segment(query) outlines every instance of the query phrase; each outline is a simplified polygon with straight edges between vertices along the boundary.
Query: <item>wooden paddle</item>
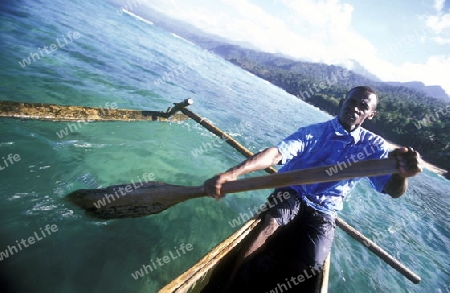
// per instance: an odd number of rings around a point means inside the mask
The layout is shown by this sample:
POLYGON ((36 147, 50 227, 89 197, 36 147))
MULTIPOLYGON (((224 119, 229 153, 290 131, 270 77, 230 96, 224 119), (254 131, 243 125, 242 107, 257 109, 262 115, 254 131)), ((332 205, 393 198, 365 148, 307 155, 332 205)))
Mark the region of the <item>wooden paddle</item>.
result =
MULTIPOLYGON (((171 185, 160 182, 147 182, 141 185, 133 183, 112 186, 102 189, 83 189, 74 191, 68 195, 67 199, 86 210, 88 214, 101 219, 107 219, 137 217, 158 213, 174 205, 192 198, 206 197, 203 186, 187 186, 171 185)), ((234 193, 252 190, 269 189, 293 185, 336 181, 353 178, 376 176, 397 173, 396 162, 394 158, 378 160, 369 160, 357 162, 345 168, 341 166, 324 166, 256 177, 242 179, 225 183, 222 189, 223 193, 234 193), (334 174, 330 175, 331 170, 337 170, 334 174)))

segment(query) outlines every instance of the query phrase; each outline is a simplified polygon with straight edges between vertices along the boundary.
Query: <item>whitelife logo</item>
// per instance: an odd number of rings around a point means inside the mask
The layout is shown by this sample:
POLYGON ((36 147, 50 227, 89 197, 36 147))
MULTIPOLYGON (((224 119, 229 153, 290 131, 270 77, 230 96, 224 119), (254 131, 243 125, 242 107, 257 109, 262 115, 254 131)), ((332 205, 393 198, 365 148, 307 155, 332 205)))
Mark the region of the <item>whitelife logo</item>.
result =
POLYGON ((4 166, 0 163, 0 171, 1 171, 12 165, 16 162, 19 162, 21 159, 19 154, 9 154, 6 159, 3 156, 2 158, 4 166), (9 165, 8 163, 9 161, 9 165))
POLYGON ((24 60, 18 62, 22 68, 24 68, 29 65, 33 62, 35 62, 41 58, 45 57, 51 54, 57 50, 64 47, 70 43, 66 40, 66 36, 70 39, 69 40, 72 42, 77 39, 81 37, 80 33, 76 32, 72 33, 71 31, 66 34, 67 35, 62 35, 64 41, 62 44, 59 38, 56 39, 57 46, 56 44, 52 44, 48 47, 44 45, 44 49, 39 48, 38 46, 39 53, 30 53, 28 57, 29 58, 23 59, 24 60), (44 56, 44 51, 46 55, 47 54, 48 55, 44 56))
POLYGON ((131 276, 136 280, 155 270, 157 270, 157 268, 169 263, 171 261, 176 259, 180 257, 188 252, 193 250, 193 246, 189 243, 185 245, 183 242, 179 247, 179 250, 176 246, 175 249, 175 253, 172 253, 172 251, 169 251, 169 255, 170 256, 166 255, 161 258, 156 258, 156 263, 152 258, 151 260, 151 264, 147 265, 143 264, 141 269, 139 271, 135 271, 135 273, 131 273, 131 276), (180 252, 181 249, 181 254, 180 252))
POLYGON ((21 239, 21 241, 17 240, 16 241, 17 246, 15 245, 11 245, 13 246, 8 245, 6 249, 4 251, 0 251, 0 261, 2 261, 10 256, 14 255, 16 253, 23 250, 22 245, 25 249, 26 248, 35 243, 36 243, 36 240, 39 241, 54 233, 58 231, 58 228, 56 224, 51 225, 47 224, 44 229, 40 228, 40 235, 39 234, 38 232, 34 232, 33 236, 35 237, 31 236, 27 239, 21 239), (44 232, 45 229, 47 233, 44 232), (42 237, 40 237, 41 234, 42 237))

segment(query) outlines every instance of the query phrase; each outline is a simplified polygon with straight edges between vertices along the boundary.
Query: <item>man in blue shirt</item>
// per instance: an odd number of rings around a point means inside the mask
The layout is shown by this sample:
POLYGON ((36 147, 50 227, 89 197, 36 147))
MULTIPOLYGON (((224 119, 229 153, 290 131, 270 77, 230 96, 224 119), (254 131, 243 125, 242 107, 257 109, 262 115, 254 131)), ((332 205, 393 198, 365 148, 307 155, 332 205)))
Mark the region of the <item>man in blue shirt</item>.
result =
MULTIPOLYGON (((394 156, 397 160, 398 174, 368 178, 377 191, 388 194, 395 198, 404 194, 407 188, 407 178, 421 172, 418 153, 410 148, 399 148, 389 152, 384 139, 360 127, 366 119, 372 119, 376 114, 376 107, 378 103, 378 95, 371 87, 360 86, 350 90, 345 99, 341 100, 339 115, 331 120, 301 128, 273 147, 266 149, 225 172, 205 181, 204 186, 207 193, 218 200, 225 195, 220 192, 223 183, 237 179, 241 175, 279 164, 283 165, 279 172, 329 165, 334 165, 327 172, 330 176, 360 160, 379 159, 394 156)), ((264 243, 272 241, 276 238, 283 239, 279 251, 291 246, 295 243, 294 249, 288 252, 292 259, 283 265, 287 270, 295 273, 311 267, 321 267, 331 248, 334 236, 336 213, 342 209, 344 198, 360 178, 306 185, 297 185, 275 190, 269 198, 272 208, 263 214, 262 224, 258 235, 243 252, 242 257, 246 261, 240 270, 244 272, 238 287, 243 289, 251 274, 251 270, 259 270, 254 277, 259 277, 260 283, 265 279, 263 270, 267 270, 267 276, 277 275, 279 279, 284 277, 282 273, 270 272, 285 252, 272 251, 267 258, 258 256, 259 260, 254 257, 264 251, 264 243), (279 230, 286 230, 288 226, 290 235, 287 239, 279 230), (274 237, 269 237, 277 231, 274 237)), ((237 263, 240 267, 242 260, 237 263)), ((279 272, 284 270, 275 269, 279 272)), ((253 284, 251 288, 256 289, 253 284)))

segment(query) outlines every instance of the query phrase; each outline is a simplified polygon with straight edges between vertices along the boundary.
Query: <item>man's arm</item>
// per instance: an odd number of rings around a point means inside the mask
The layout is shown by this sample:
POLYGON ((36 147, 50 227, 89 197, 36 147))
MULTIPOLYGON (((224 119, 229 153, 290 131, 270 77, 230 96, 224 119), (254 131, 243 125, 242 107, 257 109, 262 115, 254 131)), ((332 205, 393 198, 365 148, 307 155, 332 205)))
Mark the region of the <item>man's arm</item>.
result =
POLYGON ((406 148, 398 148, 393 151, 389 153, 389 157, 395 156, 397 163, 397 167, 400 173, 393 174, 389 181, 385 185, 383 191, 389 194, 392 198, 397 198, 403 195, 406 191, 408 187, 408 177, 414 176, 422 171, 419 164, 420 157, 418 153, 411 148, 406 148))
POLYGON ((262 151, 249 158, 238 165, 230 169, 223 173, 217 175, 209 179, 204 182, 204 188, 206 193, 211 196, 219 200, 221 198, 226 195, 220 192, 223 183, 230 181, 236 180, 239 176, 259 170, 262 170, 277 164, 282 158, 282 156, 278 149, 274 147, 266 149, 262 151))

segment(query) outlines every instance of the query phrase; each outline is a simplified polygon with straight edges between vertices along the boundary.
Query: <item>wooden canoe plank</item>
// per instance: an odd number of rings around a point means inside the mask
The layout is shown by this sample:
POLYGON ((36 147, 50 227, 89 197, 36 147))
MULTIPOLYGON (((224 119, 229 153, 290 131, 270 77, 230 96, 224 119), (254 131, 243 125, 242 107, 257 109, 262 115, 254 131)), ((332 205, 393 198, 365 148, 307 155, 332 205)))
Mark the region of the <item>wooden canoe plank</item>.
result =
MULTIPOLYGON (((260 222, 259 214, 244 224, 243 226, 229 237, 214 248, 189 269, 158 291, 158 293, 170 293, 174 292, 179 293, 200 293, 208 283, 215 269, 221 266, 225 257, 235 251, 257 226, 260 222)), ((314 293, 328 293, 328 283, 330 267, 330 262, 331 254, 329 254, 326 260, 321 274, 321 278, 317 280, 317 286, 314 293)))
POLYGON ((330 252, 325 261, 322 273, 322 283, 320 287, 318 287, 318 293, 326 293, 328 292, 329 278, 329 274, 331 266, 331 252, 330 252))
POLYGON ((214 248, 193 266, 185 272, 157 292, 160 293, 170 293, 174 292, 179 293, 183 293, 190 292, 188 293, 200 292, 207 283, 211 274, 213 269, 218 265, 225 255, 226 255, 236 248, 239 243, 260 223, 260 219, 255 217, 247 222, 238 230, 229 237, 214 248))

